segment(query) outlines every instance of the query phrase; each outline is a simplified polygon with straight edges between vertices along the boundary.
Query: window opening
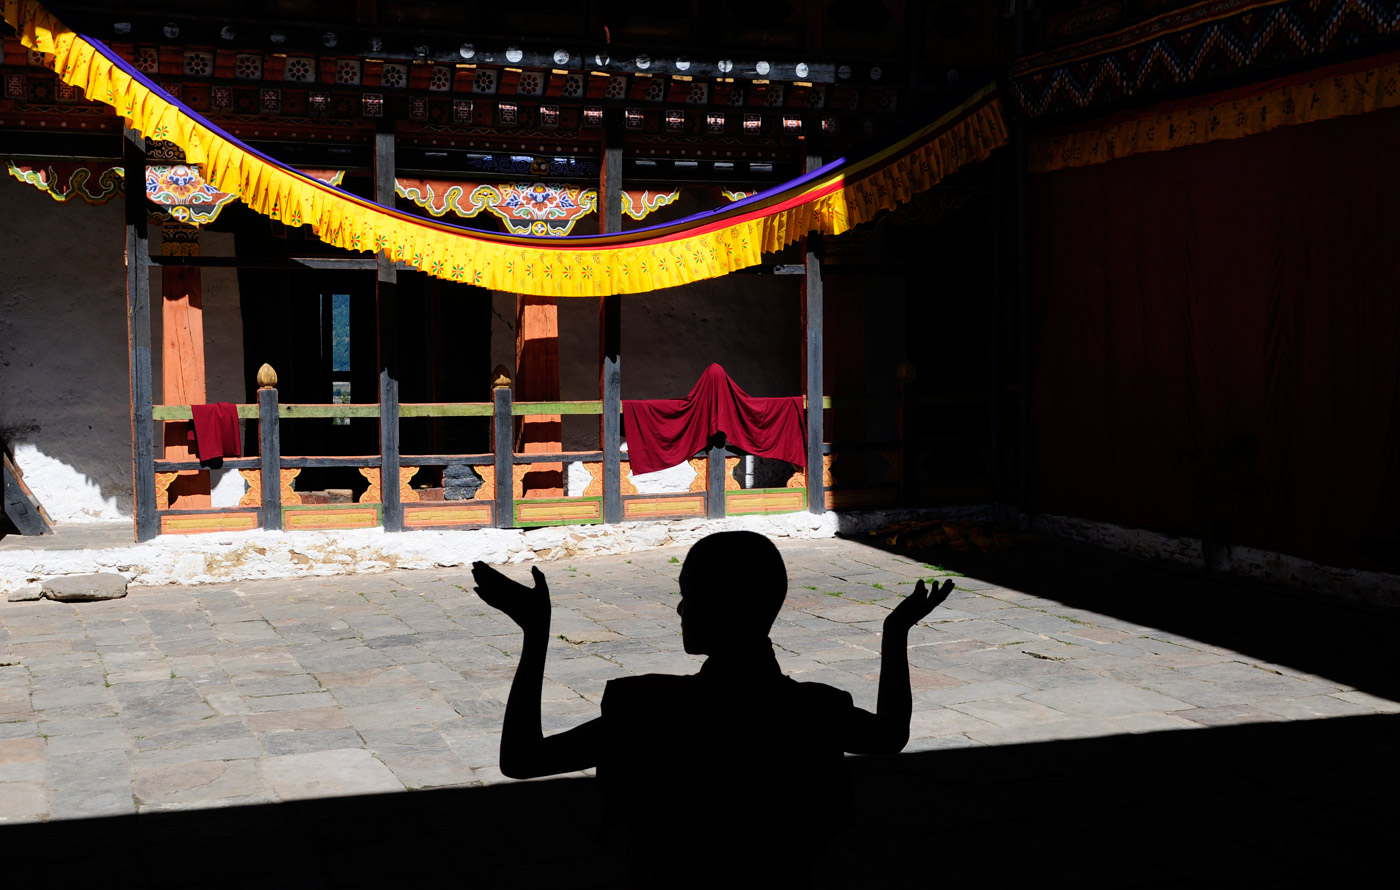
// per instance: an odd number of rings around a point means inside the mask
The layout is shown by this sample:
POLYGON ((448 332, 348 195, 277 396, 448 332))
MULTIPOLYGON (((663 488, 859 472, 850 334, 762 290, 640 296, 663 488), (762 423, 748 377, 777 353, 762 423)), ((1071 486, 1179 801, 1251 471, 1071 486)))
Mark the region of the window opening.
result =
MULTIPOLYGON (((350 404, 352 400, 351 383, 349 379, 351 342, 350 337, 350 294, 331 294, 331 380, 332 402, 336 404, 350 404)), ((350 417, 335 417, 332 425, 341 426, 350 426, 350 417)))

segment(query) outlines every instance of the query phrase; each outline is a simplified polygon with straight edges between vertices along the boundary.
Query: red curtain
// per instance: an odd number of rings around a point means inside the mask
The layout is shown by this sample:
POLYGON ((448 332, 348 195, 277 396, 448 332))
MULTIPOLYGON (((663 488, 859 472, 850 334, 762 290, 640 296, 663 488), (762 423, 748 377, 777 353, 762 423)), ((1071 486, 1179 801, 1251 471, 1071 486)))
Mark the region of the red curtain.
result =
POLYGON ((1328 564, 1383 569, 1366 540, 1400 538, 1400 111, 1383 111, 1033 177, 1033 501, 1035 510, 1111 521, 1285 552, 1328 564))

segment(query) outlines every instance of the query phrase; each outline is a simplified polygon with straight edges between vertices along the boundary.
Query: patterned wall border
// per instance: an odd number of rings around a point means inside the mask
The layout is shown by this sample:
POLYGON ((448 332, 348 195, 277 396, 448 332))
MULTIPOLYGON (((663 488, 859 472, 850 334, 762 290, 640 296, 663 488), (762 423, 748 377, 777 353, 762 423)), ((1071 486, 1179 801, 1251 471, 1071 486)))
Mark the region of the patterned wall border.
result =
MULTIPOLYGON (((557 182, 505 182, 481 183, 464 181, 399 178, 395 182, 396 194, 412 202, 437 219, 451 213, 462 218, 473 218, 486 211, 499 218, 514 234, 569 235, 578 221, 596 210, 598 199, 597 189, 557 182)), ((651 213, 676 201, 680 190, 664 191, 627 189, 621 196, 623 213, 635 220, 642 220, 651 213)))
POLYGON ((6 166, 9 175, 44 192, 57 202, 67 202, 75 198, 92 205, 102 204, 124 193, 123 169, 115 166, 95 166, 86 162, 69 163, 59 162, 35 162, 7 159, 6 166))

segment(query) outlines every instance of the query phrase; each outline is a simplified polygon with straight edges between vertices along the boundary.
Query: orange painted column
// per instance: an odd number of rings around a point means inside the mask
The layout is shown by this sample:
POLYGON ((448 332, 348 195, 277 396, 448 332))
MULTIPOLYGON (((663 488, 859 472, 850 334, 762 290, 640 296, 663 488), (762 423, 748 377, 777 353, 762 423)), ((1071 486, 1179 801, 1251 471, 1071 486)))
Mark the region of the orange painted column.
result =
MULTIPOLYGON (((202 312, 201 276, 198 268, 164 267, 162 271, 162 363, 164 404, 200 404, 206 401, 204 347, 202 312)), ((202 470, 181 473, 169 486, 170 507, 177 509, 207 508, 211 506, 209 472, 202 470)), ((192 425, 188 422, 165 422, 164 427, 164 460, 196 460, 197 456, 187 435, 192 425)), ((198 255, 197 230, 190 226, 168 222, 163 225, 163 255, 198 255)))
MULTIPOLYGON (((557 401, 560 394, 557 303, 554 297, 517 295, 515 401, 557 401)), ((517 422, 515 450, 519 453, 546 453, 562 451, 562 424, 560 415, 520 417, 517 422)), ((563 497, 564 493, 563 464, 534 464, 524 477, 524 497, 563 497)))

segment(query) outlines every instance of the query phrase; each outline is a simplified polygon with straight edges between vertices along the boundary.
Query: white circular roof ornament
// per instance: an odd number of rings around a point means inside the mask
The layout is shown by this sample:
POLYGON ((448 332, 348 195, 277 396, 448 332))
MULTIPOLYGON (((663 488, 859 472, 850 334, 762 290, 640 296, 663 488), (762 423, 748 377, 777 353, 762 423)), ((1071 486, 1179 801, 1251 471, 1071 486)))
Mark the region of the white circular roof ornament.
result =
POLYGON ((846 80, 850 78, 852 74, 852 68, 848 65, 840 65, 836 72, 839 79, 846 80))
POLYGON ((609 55, 600 53, 600 54, 595 55, 595 62, 598 67, 605 67, 609 64, 611 60, 609 55))
POLYGON ((650 57, 646 54, 639 54, 635 60, 635 64, 638 69, 645 69, 650 67, 651 63, 650 57))
POLYGON ((873 81, 879 81, 883 73, 880 67, 873 67, 870 71, 870 79, 873 81))
POLYGON ((732 71, 733 65, 732 60, 724 59, 718 62, 718 68, 721 72, 726 74, 732 71))
POLYGON ((333 32, 328 31, 323 34, 322 39, 323 45, 329 48, 336 46, 338 40, 337 35, 333 32))
POLYGON ((459 49, 459 55, 465 60, 470 60, 475 56, 476 52, 474 45, 470 43, 463 43, 459 49))
POLYGON ((675 63, 676 70, 685 71, 691 67, 691 63, 689 59, 685 57, 678 57, 675 63))
POLYGON ((805 63, 799 62, 795 67, 795 73, 798 78, 806 78, 810 72, 809 66, 805 63))
MULTIPOLYGON (((371 51, 376 53, 381 51, 383 47, 383 42, 381 38, 377 36, 372 36, 370 39, 369 44, 371 51)), ((274 42, 281 42, 275 38, 274 38, 274 42)))
POLYGON ((766 76, 771 69, 769 62, 760 60, 756 64, 756 70, 759 75, 766 76))
MULTIPOLYGON (((285 33, 279 30, 274 30, 270 35, 270 41, 275 45, 280 45, 284 43, 286 39, 285 33)), ((373 38, 372 44, 379 39, 377 38, 373 38)), ((376 45, 376 52, 378 48, 376 45)))
POLYGON ((220 38, 226 41, 233 41, 237 36, 236 30, 230 26, 224 26, 220 32, 220 38))
MULTIPOLYGON (((114 33, 121 35, 126 35, 130 33, 131 29, 131 22, 115 22, 113 26, 114 33)), ((226 27, 225 30, 228 31, 232 29, 226 27)), ((225 38, 229 40, 233 38, 225 38)))
POLYGON ((173 22, 169 22, 163 27, 163 32, 166 37, 172 39, 176 38, 180 33, 180 28, 173 22))
POLYGON ((557 49, 553 55, 553 59, 556 65, 562 66, 568 64, 571 58, 570 53, 563 49, 557 49))
POLYGON ((513 64, 518 63, 523 59, 523 51, 518 46, 512 46, 507 49, 506 54, 507 61, 513 64))

